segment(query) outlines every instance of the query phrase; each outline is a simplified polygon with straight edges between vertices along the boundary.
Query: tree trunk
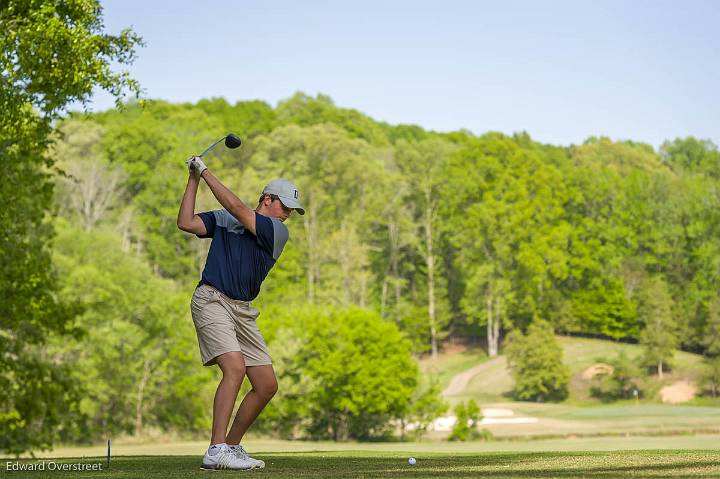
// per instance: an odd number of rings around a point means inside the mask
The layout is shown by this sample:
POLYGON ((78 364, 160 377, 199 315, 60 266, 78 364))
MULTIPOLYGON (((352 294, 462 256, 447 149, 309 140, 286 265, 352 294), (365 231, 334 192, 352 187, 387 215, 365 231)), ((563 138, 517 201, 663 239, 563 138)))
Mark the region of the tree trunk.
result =
POLYGON ((125 210, 121 216, 120 220, 117 225, 117 229, 119 230, 121 237, 121 250, 125 253, 129 253, 132 245, 131 240, 131 231, 133 220, 133 210, 131 206, 125 210))
POLYGON ((658 363, 657 367, 659 379, 663 379, 663 364, 661 359, 658 363))
POLYGON ((388 288, 388 276, 389 272, 386 268, 385 274, 383 278, 383 282, 381 292, 381 308, 380 312, 382 317, 384 318, 386 313, 386 307, 388 288))
POLYGON ((365 308, 367 303, 367 277, 363 274, 361 275, 360 284, 360 296, 359 300, 360 306, 361 308, 365 308))
POLYGON ((340 293, 342 296, 342 302, 343 306, 349 306, 353 301, 353 280, 352 282, 353 264, 352 251, 353 245, 352 243, 354 239, 351 234, 347 232, 348 228, 346 223, 342 223, 340 228, 343 240, 338 246, 340 258, 340 266, 342 273, 342 289, 340 293))
POLYGON ((90 231, 103 216, 106 211, 114 201, 120 189, 119 184, 122 180, 122 174, 117 169, 112 170, 102 165, 96 160, 91 160, 89 169, 85 169, 81 174, 83 180, 78 189, 79 197, 77 201, 77 206, 81 214, 85 231, 90 231))
POLYGON ((142 418, 143 416, 142 409, 144 397, 144 390, 150 377, 150 360, 146 359, 143 364, 143 374, 138 385, 138 389, 136 405, 135 435, 140 436, 142 432, 142 418))
POLYGON ((84 227, 85 231, 90 231, 95 224, 95 220, 93 212, 93 204, 96 196, 97 172, 97 162, 92 161, 86 179, 81 188, 81 192, 82 196, 81 200, 82 206, 81 205, 84 227))
POLYGON ((434 284, 434 260, 433 241, 432 218, 432 213, 434 205, 431 198, 431 193, 428 188, 425 193, 426 200, 425 221, 425 235, 427 274, 428 296, 428 312, 431 337, 431 346, 432 358, 436 360, 438 353, 435 303, 434 284))
POLYGON ((494 357, 498 355, 499 331, 500 314, 499 313, 499 298, 494 298, 491 296, 486 300, 487 312, 487 332, 488 354, 489 357, 494 357), (493 308, 493 303, 495 303, 495 308, 493 308))
POLYGON ((502 314, 500 305, 501 299, 498 295, 495 301, 496 305, 495 316, 496 314, 494 325, 495 350, 496 354, 500 353, 499 352, 500 330, 502 322, 502 314))
POLYGON ((349 435, 348 412, 343 410, 340 414, 338 419, 335 424, 334 437, 335 442, 343 442, 347 440, 349 435))
POLYGON ((401 293, 398 269, 399 234, 397 225, 392 222, 388 224, 388 230, 390 245, 390 265, 394 282, 395 302, 395 306, 399 305, 401 293))

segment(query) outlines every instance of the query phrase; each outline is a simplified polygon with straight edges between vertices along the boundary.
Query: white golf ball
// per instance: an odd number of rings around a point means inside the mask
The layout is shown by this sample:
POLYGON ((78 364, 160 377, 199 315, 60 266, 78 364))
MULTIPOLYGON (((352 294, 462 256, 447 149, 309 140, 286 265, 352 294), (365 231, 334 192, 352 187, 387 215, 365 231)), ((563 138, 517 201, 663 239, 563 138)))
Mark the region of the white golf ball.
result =
POLYGON ((416 459, 412 457, 411 456, 408 460, 408 463, 411 465, 415 465, 416 463, 416 459))

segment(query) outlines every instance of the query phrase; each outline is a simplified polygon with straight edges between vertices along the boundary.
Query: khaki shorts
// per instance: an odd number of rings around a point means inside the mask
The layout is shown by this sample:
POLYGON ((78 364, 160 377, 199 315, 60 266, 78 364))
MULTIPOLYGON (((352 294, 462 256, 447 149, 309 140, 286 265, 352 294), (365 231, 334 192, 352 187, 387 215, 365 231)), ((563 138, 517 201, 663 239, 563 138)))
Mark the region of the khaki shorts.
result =
POLYGON ((256 324, 256 319, 259 315, 259 311, 251 306, 250 302, 231 299, 210 285, 201 285, 196 288, 191 301, 191 312, 197 334, 200 352, 203 365, 210 366, 217 363, 217 357, 222 354, 233 351, 240 351, 243 355, 246 366, 255 366, 272 364, 266 344, 256 324))

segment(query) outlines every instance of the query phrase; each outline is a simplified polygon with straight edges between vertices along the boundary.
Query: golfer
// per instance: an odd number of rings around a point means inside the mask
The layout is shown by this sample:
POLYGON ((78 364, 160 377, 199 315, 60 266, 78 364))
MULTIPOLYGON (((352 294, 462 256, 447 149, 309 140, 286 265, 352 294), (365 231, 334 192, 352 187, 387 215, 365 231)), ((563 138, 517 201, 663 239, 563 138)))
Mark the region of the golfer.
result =
POLYGON ((263 190, 255 211, 247 206, 212 174, 199 157, 192 157, 188 162, 190 174, 177 219, 178 228, 202 238, 213 238, 201 279, 191 299, 191 313, 196 330, 203 366, 219 365, 223 375, 214 397, 212 435, 210 445, 204 456, 201 467, 205 469, 247 469, 264 468, 264 462, 250 457, 240 443, 247 430, 277 391, 277 381, 267 347, 256 323, 259 312, 250 303, 258 295, 262 282, 281 254, 288 237, 287 227, 283 223, 295 209, 301 215, 305 213, 299 202, 299 192, 291 182, 283 179, 271 181, 263 190), (218 201, 226 209, 194 214, 197 187, 202 177, 218 201), (241 385, 246 375, 253 387, 242 400, 229 431, 228 426, 241 385))

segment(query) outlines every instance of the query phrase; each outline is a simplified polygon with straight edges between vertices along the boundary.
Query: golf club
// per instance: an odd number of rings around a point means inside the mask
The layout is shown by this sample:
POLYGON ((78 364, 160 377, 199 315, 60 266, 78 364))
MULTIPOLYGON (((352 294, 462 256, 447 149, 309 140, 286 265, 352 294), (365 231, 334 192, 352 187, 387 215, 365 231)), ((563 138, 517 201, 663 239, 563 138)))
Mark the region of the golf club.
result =
POLYGON ((223 137, 216 141, 208 147, 198 156, 202 157, 222 141, 224 141, 226 147, 232 149, 238 148, 242 143, 241 138, 233 133, 229 133, 229 134, 223 137))

